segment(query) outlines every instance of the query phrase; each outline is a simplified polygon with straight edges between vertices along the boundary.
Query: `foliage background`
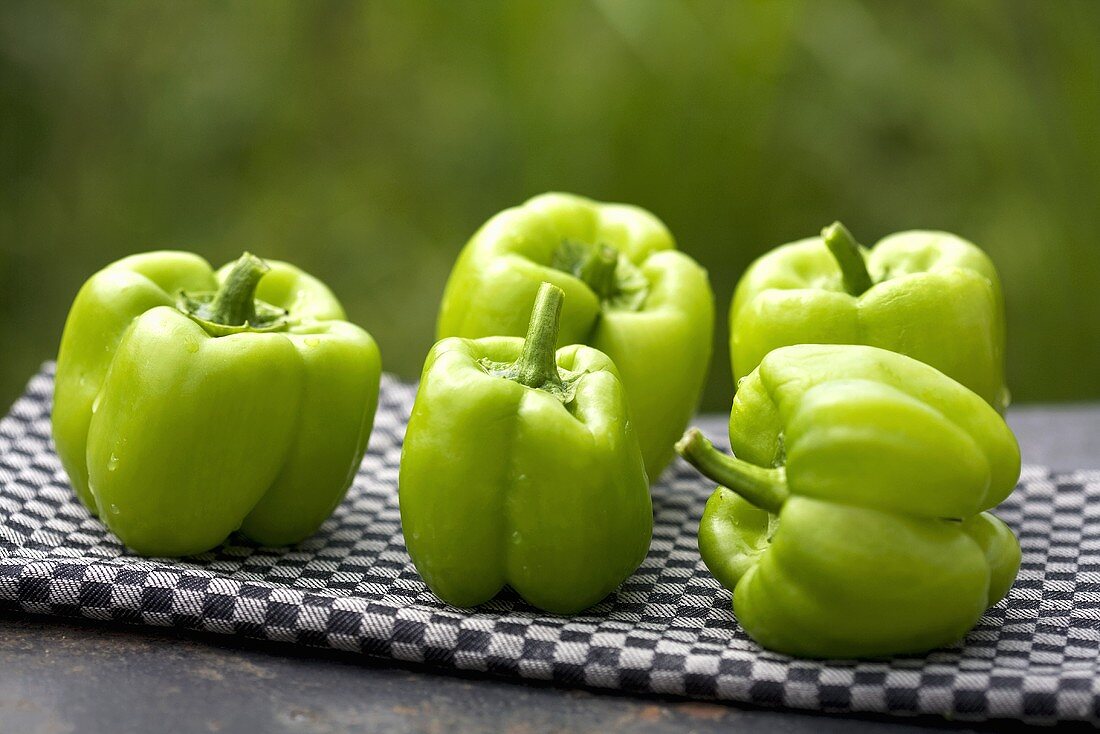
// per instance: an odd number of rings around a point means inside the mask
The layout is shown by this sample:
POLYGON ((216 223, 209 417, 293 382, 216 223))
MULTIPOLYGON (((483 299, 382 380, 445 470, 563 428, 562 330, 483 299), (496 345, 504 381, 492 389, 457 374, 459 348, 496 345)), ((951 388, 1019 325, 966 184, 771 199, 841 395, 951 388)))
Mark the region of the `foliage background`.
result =
POLYGON ((8 0, 0 5, 0 394, 6 405, 41 359, 52 358, 70 299, 91 271, 134 251, 166 247, 196 250, 218 264, 246 249, 299 263, 331 284, 354 319, 377 336, 388 369, 414 377, 432 340, 436 305, 452 261, 467 237, 493 212, 548 189, 565 190, 648 206, 668 223, 682 247, 710 268, 721 316, 705 408, 724 411, 731 393, 723 314, 737 277, 750 260, 775 244, 809 235, 838 217, 868 244, 890 231, 916 227, 952 229, 988 249, 1007 283, 1010 382, 1017 400, 1100 399, 1100 4, 1089 0, 895 3, 842 0, 755 2, 596 0, 445 2, 59 2, 8 0))

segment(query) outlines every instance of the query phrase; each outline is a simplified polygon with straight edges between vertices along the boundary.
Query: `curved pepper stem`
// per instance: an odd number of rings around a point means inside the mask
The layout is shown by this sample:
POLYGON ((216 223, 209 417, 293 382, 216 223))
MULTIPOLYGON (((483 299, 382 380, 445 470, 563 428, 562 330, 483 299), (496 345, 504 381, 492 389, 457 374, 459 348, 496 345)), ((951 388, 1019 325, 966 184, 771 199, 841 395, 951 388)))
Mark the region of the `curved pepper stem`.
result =
POLYGON ((735 492, 755 506, 774 514, 778 513, 789 496, 783 467, 771 469, 760 467, 722 453, 696 428, 690 428, 675 446, 677 452, 702 474, 735 492))
POLYGON ((270 266, 260 258, 246 251, 236 262, 226 279, 214 296, 207 318, 214 323, 232 326, 257 323, 256 315, 255 292, 262 277, 270 271, 270 266))
POLYGON ((289 312, 257 299, 256 292, 259 282, 272 268, 260 258, 246 251, 236 262, 217 291, 197 293, 178 292, 176 307, 204 328, 212 336, 223 336, 247 332, 269 332, 281 330, 288 326, 289 312))
POLYGON ((841 222, 835 222, 822 230, 821 236, 837 263, 841 271, 846 292, 858 297, 874 285, 868 271, 861 246, 841 222))
POLYGON ((513 379, 527 387, 538 388, 549 386, 560 388, 562 384, 556 361, 556 345, 558 336, 564 293, 561 288, 547 282, 542 282, 534 304, 522 353, 513 368, 513 379))

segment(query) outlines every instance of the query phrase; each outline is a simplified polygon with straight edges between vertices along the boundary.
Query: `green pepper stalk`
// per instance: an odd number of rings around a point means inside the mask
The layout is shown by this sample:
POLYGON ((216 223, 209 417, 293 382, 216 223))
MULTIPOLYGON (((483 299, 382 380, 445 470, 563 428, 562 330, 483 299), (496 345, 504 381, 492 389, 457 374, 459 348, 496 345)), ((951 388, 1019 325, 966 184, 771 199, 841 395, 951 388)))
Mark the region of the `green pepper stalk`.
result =
POLYGON ((261 278, 270 271, 270 267, 264 261, 246 251, 235 264, 226 279, 221 285, 211 303, 210 320, 223 325, 239 325, 254 324, 257 320, 256 312, 255 293, 261 278))
POLYGON ((223 336, 236 333, 281 331, 287 327, 288 311, 274 306, 256 298, 256 292, 262 279, 271 269, 267 262, 246 251, 233 265, 216 291, 194 294, 181 290, 177 298, 177 308, 201 325, 212 336, 223 336))
POLYGON ((760 467, 720 453, 698 428, 690 428, 676 445, 676 452, 706 477, 736 492, 756 507, 777 514, 790 495, 785 479, 785 471, 782 467, 772 468, 760 467))
POLYGON ((570 240, 564 240, 555 251, 551 264, 555 269, 572 274, 585 283, 604 301, 617 294, 619 284, 616 279, 616 275, 620 254, 616 248, 606 244, 591 244, 570 240))
POLYGON ((766 648, 806 657, 869 657, 920 652, 954 642, 1010 590, 1020 562, 1020 548, 1010 529, 986 511, 1003 500, 1014 487, 1020 471, 1019 449, 1003 418, 977 395, 927 365, 893 352, 859 345, 800 345, 775 349, 738 387, 730 417, 732 457, 721 453, 697 430, 688 431, 676 447, 680 455, 720 485, 708 501, 698 529, 700 555, 717 580, 733 592, 734 612, 745 631, 766 648))
POLYGON ((548 283, 543 283, 537 295, 521 356, 515 363, 509 377, 530 388, 554 390, 561 390, 562 384, 556 362, 556 343, 564 294, 561 289, 548 283))
POLYGON ((477 339, 444 338, 428 354, 404 442, 398 482, 404 542, 418 571, 438 598, 457 606, 474 606, 490 600, 507 584, 532 605, 556 613, 573 614, 601 600, 631 574, 646 555, 652 530, 652 511, 643 460, 614 363, 603 352, 578 344, 556 349, 564 296, 562 289, 545 282, 538 289, 524 339, 500 336, 477 339))
POLYGON ((969 388, 1003 414, 1009 400, 1004 367, 1005 328, 1004 301, 997 272, 989 257, 973 244, 947 232, 915 231, 892 234, 870 248, 863 248, 843 225, 837 222, 822 230, 821 236, 783 245, 758 258, 742 275, 729 308, 730 352, 735 383, 751 372, 773 349, 794 344, 865 344, 895 351, 927 363, 969 388))
POLYGON ((179 556, 210 550, 238 528, 246 537, 269 546, 296 543, 313 533, 335 508, 354 477, 369 439, 378 395, 381 365, 377 346, 367 332, 345 321, 342 307, 325 285, 289 264, 264 261, 249 253, 215 273, 201 257, 182 252, 153 252, 127 257, 94 274, 79 291, 67 320, 59 351, 52 422, 58 454, 79 499, 129 547, 144 555, 179 556))
POLYGON ((874 285, 868 270, 862 248, 843 224, 836 222, 822 230, 821 236, 841 271, 845 288, 851 296, 860 296, 874 285))

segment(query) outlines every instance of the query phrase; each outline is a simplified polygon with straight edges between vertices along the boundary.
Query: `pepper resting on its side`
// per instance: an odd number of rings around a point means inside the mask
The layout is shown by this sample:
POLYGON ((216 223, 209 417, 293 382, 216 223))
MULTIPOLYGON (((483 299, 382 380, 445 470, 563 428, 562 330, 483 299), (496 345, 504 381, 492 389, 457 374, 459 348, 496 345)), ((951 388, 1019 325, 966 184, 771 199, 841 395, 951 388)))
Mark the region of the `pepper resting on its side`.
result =
POLYGON ((999 415, 979 397, 931 367, 897 353, 866 346, 800 345, 773 350, 739 386, 731 415, 730 440, 736 459, 720 453, 693 428, 676 447, 683 457, 720 485, 708 502, 699 528, 699 546, 704 562, 719 581, 733 592, 734 612, 745 631, 766 648, 806 657, 868 657, 920 652, 954 642, 965 634, 988 607, 1006 596, 1020 564, 1020 548, 1010 529, 987 511, 1013 491, 1021 467, 1017 441, 999 415))
POLYGON ((402 527, 408 551, 419 573, 438 597, 457 606, 473 606, 489 600, 507 583, 532 605, 557 613, 574 613, 597 603, 622 582, 645 559, 652 530, 652 508, 640 450, 628 416, 623 390, 611 359, 595 349, 575 344, 555 351, 563 296, 562 290, 547 283, 539 289, 526 338, 494 337, 472 340, 449 338, 436 343, 428 356, 405 437, 400 468, 399 492, 402 527))
POLYGON ((988 256, 972 243, 946 232, 914 231, 892 234, 865 251, 839 222, 823 230, 822 236, 780 246, 756 260, 740 279, 729 312, 731 358, 735 382, 751 372, 771 349, 794 344, 868 344, 904 354, 931 365, 972 390, 1003 414, 1009 400, 1004 374, 1005 321, 1003 296, 997 272, 988 256))
POLYGON ((705 269, 677 249, 671 234, 659 219, 641 208, 620 204, 606 204, 570 194, 552 193, 535 197, 523 205, 500 212, 483 225, 464 248, 450 276, 440 308, 437 337, 523 336, 534 298, 543 280, 559 286, 565 294, 558 345, 587 344, 611 357, 621 378, 650 481, 655 481, 674 455, 673 447, 697 406, 710 361, 714 315, 713 296, 705 269))
POLYGON ((381 365, 377 345, 365 331, 347 322, 341 306, 324 284, 284 262, 267 263, 249 254, 215 273, 204 259, 190 253, 166 251, 127 256, 92 276, 78 293, 67 320, 59 352, 53 408, 53 433, 59 456, 79 499, 129 547, 145 555, 184 556, 214 548, 236 529, 268 546, 295 543, 312 534, 336 507, 357 471, 369 438, 378 396, 381 365))

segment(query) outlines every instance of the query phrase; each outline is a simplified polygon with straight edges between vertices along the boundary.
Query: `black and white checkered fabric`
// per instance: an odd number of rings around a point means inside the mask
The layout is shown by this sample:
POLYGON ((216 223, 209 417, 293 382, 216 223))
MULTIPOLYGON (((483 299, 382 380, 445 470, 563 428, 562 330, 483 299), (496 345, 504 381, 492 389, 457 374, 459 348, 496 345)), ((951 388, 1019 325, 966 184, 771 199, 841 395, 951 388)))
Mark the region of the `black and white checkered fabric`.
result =
MULTIPOLYGON (((963 719, 1015 718, 1033 722, 1100 719, 1100 472, 1057 475, 1029 466, 1016 492, 997 512, 1018 532, 1024 551, 1021 574, 1007 601, 993 608, 961 644, 926 655, 880 662, 804 661, 761 650, 737 627, 728 594, 706 571, 696 550, 695 530, 711 485, 679 463, 653 491, 655 528, 649 558, 613 597, 575 618, 545 615, 510 595, 470 612, 443 605, 426 589, 410 563, 400 534, 397 489, 399 450, 415 387, 386 376, 370 450, 345 501, 317 535, 293 549, 264 549, 238 541, 185 561, 144 559, 128 553, 75 499, 50 442, 49 415, 53 367, 47 364, 0 424, 0 609, 194 629, 339 649, 436 666, 579 685, 831 711, 936 714, 963 719)), ((716 416, 701 423, 716 440, 725 434, 724 420, 716 416)))

